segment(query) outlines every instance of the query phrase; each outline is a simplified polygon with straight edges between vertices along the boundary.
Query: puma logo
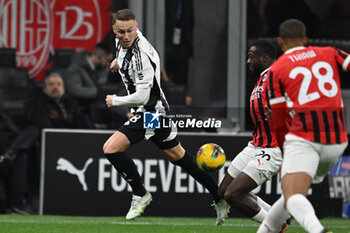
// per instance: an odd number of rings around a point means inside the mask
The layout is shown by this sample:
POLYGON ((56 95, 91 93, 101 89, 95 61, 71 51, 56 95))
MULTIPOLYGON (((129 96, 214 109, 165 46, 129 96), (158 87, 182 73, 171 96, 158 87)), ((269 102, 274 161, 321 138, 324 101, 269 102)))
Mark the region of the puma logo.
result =
POLYGON ((83 188, 84 192, 88 190, 88 187, 85 180, 85 171, 86 171, 88 166, 93 162, 93 159, 91 158, 88 159, 85 164, 83 168, 80 170, 75 167, 74 166, 71 162, 63 158, 59 158, 57 162, 57 165, 56 170, 67 171, 69 174, 76 175, 83 188))

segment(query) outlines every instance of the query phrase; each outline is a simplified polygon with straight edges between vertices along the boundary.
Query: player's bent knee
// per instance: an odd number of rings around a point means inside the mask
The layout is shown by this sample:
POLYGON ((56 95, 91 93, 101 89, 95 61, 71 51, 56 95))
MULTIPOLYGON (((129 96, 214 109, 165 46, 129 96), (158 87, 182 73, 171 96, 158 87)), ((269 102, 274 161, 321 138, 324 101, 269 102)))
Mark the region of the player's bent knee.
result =
POLYGON ((121 152, 125 151, 119 146, 115 146, 108 144, 106 146, 106 143, 103 147, 103 150, 104 154, 111 154, 121 152))
POLYGON ((170 161, 177 161, 184 157, 185 151, 184 149, 180 144, 170 149, 167 149, 163 150, 163 153, 167 156, 170 161))
POLYGON ((226 173, 225 177, 223 179, 220 184, 218 188, 218 195, 223 198, 224 196, 224 194, 227 189, 232 182, 233 182, 234 178, 228 173, 226 173))
POLYGON ((104 154, 110 154, 114 153, 123 152, 130 146, 130 142, 126 136, 118 131, 118 132, 115 133, 107 140, 103 146, 103 150, 104 154))
POLYGON ((171 162, 174 162, 179 160, 184 156, 177 153, 171 151, 163 150, 163 152, 171 162))
POLYGON ((109 148, 107 141, 103 146, 103 153, 105 154, 109 154, 114 153, 110 150, 110 146, 109 148))
POLYGON ((109 141, 107 141, 103 146, 103 150, 104 154, 110 154, 120 152, 122 151, 118 150, 118 147, 112 145, 114 144, 109 141))

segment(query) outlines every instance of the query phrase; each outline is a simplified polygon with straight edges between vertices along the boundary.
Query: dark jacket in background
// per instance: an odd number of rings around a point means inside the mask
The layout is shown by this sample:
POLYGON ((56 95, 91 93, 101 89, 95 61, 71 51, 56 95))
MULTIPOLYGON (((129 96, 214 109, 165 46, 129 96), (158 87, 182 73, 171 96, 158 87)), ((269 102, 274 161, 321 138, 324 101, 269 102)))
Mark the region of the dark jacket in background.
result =
POLYGON ((10 147, 14 140, 17 136, 19 132, 19 130, 17 126, 14 122, 9 115, 7 115, 5 111, 1 108, 0 109, 0 154, 2 154, 10 147))
POLYGON ((67 94, 73 97, 79 101, 87 101, 96 100, 98 92, 98 73, 95 68, 92 68, 88 61, 88 58, 90 54, 86 51, 82 51, 75 54, 72 59, 73 63, 69 66, 68 70, 70 74, 65 80, 65 86, 67 94))
POLYGON ((43 93, 37 99, 32 102, 28 112, 28 120, 29 124, 36 127, 40 129, 47 128, 91 128, 90 124, 86 117, 81 113, 78 105, 75 100, 66 96, 63 96, 60 101, 61 106, 65 109, 66 117, 65 117, 62 109, 56 101, 43 93))

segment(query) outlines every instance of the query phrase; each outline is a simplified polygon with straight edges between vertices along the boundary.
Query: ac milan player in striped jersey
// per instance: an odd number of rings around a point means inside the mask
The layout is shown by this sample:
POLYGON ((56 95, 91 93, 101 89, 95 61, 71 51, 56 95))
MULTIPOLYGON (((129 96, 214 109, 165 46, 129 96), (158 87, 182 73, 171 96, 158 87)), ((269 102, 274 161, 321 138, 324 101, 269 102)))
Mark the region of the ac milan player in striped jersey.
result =
POLYGON ((250 110, 254 125, 253 138, 244 149, 244 150, 237 155, 229 166, 228 171, 219 187, 219 195, 223 197, 230 205, 238 210, 242 213, 256 221, 262 222, 271 206, 254 194, 250 192, 268 179, 278 171, 282 162, 282 156, 275 137, 271 129, 271 119, 267 119, 266 114, 266 108, 269 107, 266 83, 266 74, 270 65, 274 62, 275 56, 275 49, 273 45, 266 41, 258 41, 250 47, 248 54, 248 58, 247 62, 249 66, 249 70, 258 78, 256 85, 251 94, 250 99, 250 110))
POLYGON ((320 223, 311 204, 306 197, 308 189, 312 183, 319 183, 331 169, 343 153, 347 145, 347 134, 345 126, 339 76, 339 69, 349 71, 350 56, 345 52, 329 47, 304 47, 307 42, 305 25, 300 20, 290 19, 283 22, 280 26, 280 33, 278 41, 284 53, 271 67, 268 74, 270 100, 274 130, 279 144, 283 149, 284 158, 281 171, 283 195, 273 206, 267 217, 261 225, 258 232, 272 232, 290 213, 305 230, 313 233, 328 232, 320 223), (286 107, 293 109, 294 113, 290 124, 286 125, 284 116, 286 107))

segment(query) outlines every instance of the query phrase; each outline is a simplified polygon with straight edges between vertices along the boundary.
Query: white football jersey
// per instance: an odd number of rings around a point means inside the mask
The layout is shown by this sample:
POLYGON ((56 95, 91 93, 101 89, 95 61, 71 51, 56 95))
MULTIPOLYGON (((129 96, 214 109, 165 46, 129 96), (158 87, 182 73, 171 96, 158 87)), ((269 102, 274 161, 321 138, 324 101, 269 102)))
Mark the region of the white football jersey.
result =
POLYGON ((138 35, 134 43, 131 48, 127 49, 122 48, 117 37, 116 40, 116 49, 117 47, 116 57, 119 68, 118 70, 122 78, 122 80, 127 90, 129 97, 133 94, 139 91, 144 91, 150 88, 150 95, 147 103, 143 105, 134 105, 132 99, 128 98, 128 103, 122 105, 126 106, 133 107, 134 111, 140 112, 147 111, 159 111, 163 113, 170 108, 169 106, 160 85, 160 61, 158 53, 138 29, 137 33, 138 35))

